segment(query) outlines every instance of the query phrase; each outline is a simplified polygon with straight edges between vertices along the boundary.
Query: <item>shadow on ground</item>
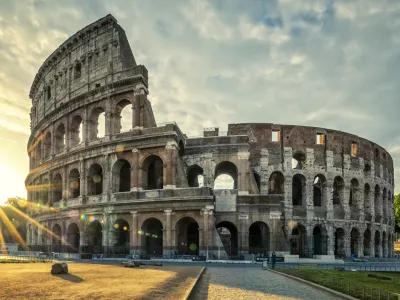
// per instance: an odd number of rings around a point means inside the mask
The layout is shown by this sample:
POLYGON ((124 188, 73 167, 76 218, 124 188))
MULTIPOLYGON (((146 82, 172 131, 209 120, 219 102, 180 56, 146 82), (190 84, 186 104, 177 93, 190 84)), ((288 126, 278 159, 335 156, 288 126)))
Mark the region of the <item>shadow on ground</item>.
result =
POLYGON ((56 275, 52 275, 52 276, 60 278, 64 280, 69 281, 75 283, 79 283, 83 282, 83 279, 75 275, 69 274, 58 274, 56 275))

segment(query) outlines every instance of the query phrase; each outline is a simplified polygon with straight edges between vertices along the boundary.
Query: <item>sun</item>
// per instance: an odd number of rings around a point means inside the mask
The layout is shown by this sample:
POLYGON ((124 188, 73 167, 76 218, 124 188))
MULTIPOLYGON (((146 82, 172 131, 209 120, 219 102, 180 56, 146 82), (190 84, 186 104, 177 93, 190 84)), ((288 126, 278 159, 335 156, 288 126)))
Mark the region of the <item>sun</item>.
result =
POLYGON ((12 197, 18 196, 26 198, 26 192, 24 182, 26 174, 20 174, 17 170, 12 168, 7 164, 0 160, 0 205, 3 205, 7 199, 7 198, 12 197))

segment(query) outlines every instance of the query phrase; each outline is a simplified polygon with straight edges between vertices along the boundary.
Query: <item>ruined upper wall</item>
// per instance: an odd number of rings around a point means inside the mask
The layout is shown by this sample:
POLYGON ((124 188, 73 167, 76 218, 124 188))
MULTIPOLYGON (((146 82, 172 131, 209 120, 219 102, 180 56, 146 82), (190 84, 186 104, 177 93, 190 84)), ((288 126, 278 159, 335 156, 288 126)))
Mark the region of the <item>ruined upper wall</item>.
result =
POLYGON ((59 106, 64 104, 72 99, 91 91, 109 84, 118 81, 137 75, 145 77, 145 89, 147 89, 147 70, 142 66, 137 66, 124 30, 112 15, 107 16, 87 26, 72 36, 48 57, 39 70, 34 79, 29 95, 33 104, 31 114, 32 128, 59 106))

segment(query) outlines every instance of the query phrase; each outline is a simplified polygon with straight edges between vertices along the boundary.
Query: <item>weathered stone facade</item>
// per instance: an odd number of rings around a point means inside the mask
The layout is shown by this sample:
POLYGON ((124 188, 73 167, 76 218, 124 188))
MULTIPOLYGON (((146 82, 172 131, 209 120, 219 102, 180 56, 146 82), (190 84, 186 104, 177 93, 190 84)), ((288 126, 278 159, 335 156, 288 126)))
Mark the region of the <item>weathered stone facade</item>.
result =
POLYGON ((272 124, 229 124, 227 135, 220 136, 217 129, 205 130, 203 138, 188 138, 175 123, 157 126, 148 97, 148 76, 146 67, 136 64, 124 31, 109 14, 79 31, 60 46, 44 63, 35 78, 30 94, 32 100, 31 121, 32 132, 28 144, 30 172, 26 180, 31 213, 38 222, 62 238, 49 237, 41 227, 28 225, 28 245, 57 251, 88 252, 140 253, 150 255, 189 254, 211 254, 221 256, 248 255, 252 253, 267 255, 272 251, 306 257, 325 255, 350 256, 391 256, 393 252, 394 225, 393 206, 394 171, 392 157, 379 145, 351 134, 322 128, 272 124), (132 107, 132 130, 121 132, 121 111, 128 105, 132 107), (222 174, 230 175, 234 182, 232 188, 214 189, 215 179, 222 174), (99 117, 105 115, 105 137, 99 137, 99 117))

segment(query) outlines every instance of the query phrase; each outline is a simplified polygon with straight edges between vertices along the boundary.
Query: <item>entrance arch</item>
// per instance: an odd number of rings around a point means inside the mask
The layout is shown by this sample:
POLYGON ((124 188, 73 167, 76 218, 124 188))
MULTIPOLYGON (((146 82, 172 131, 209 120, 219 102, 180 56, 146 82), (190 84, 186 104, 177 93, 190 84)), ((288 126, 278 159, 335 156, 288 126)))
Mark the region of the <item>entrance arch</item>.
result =
POLYGON ((327 236, 326 232, 322 227, 318 226, 315 226, 313 230, 313 254, 316 255, 327 255, 327 236))
POLYGON ((52 236, 52 247, 51 247, 53 252, 61 252, 61 244, 62 246, 61 239, 61 227, 57 224, 53 226, 53 228, 52 232, 53 232, 55 236, 52 236))
POLYGON ((381 242, 380 241, 380 232, 377 230, 375 233, 375 257, 379 257, 381 256, 380 251, 381 242))
POLYGON ((153 218, 148 218, 143 224, 141 229, 142 239, 142 247, 146 255, 154 255, 159 256, 163 254, 163 226, 160 220, 153 218))
POLYGON ((360 248, 359 242, 360 238, 360 234, 358 230, 359 229, 353 228, 351 232, 351 254, 358 258, 359 254, 359 246, 360 248))
POLYGON ((335 232, 335 237, 334 252, 335 256, 340 257, 344 257, 346 256, 345 249, 345 232, 343 228, 337 228, 335 232))
POLYGON ((306 257, 306 230, 304 226, 300 225, 296 225, 292 230, 291 234, 290 247, 290 254, 293 255, 299 255, 299 257, 306 257))
POLYGON ((129 225, 127 221, 122 219, 119 219, 114 222, 113 227, 113 237, 112 246, 113 244, 115 254, 129 254, 130 250, 130 229, 129 225))
POLYGON ((80 243, 80 230, 77 224, 75 223, 71 223, 68 228, 67 233, 67 237, 68 247, 67 252, 70 253, 79 253, 80 243))
POLYGON ((371 254, 371 248, 370 250, 371 242, 371 232, 369 228, 367 228, 364 233, 363 242, 363 255, 366 256, 370 256, 371 254))
POLYGON ((199 255, 199 226, 196 220, 190 217, 185 217, 180 219, 176 225, 178 246, 177 246, 179 255, 199 255))
POLYGON ((225 252, 226 250, 227 255, 231 256, 234 255, 238 255, 238 231, 236 227, 233 223, 226 221, 222 221, 216 225, 217 232, 219 235, 224 246, 225 252))
POLYGON ((260 254, 264 256, 264 257, 269 255, 270 243, 270 231, 268 225, 263 222, 259 221, 258 221, 254 223, 249 227, 249 254, 260 254))
POLYGON ((85 253, 93 253, 97 254, 99 253, 103 253, 102 244, 103 239, 102 236, 102 226, 99 221, 95 220, 94 219, 87 227, 85 231, 86 242, 85 253))

